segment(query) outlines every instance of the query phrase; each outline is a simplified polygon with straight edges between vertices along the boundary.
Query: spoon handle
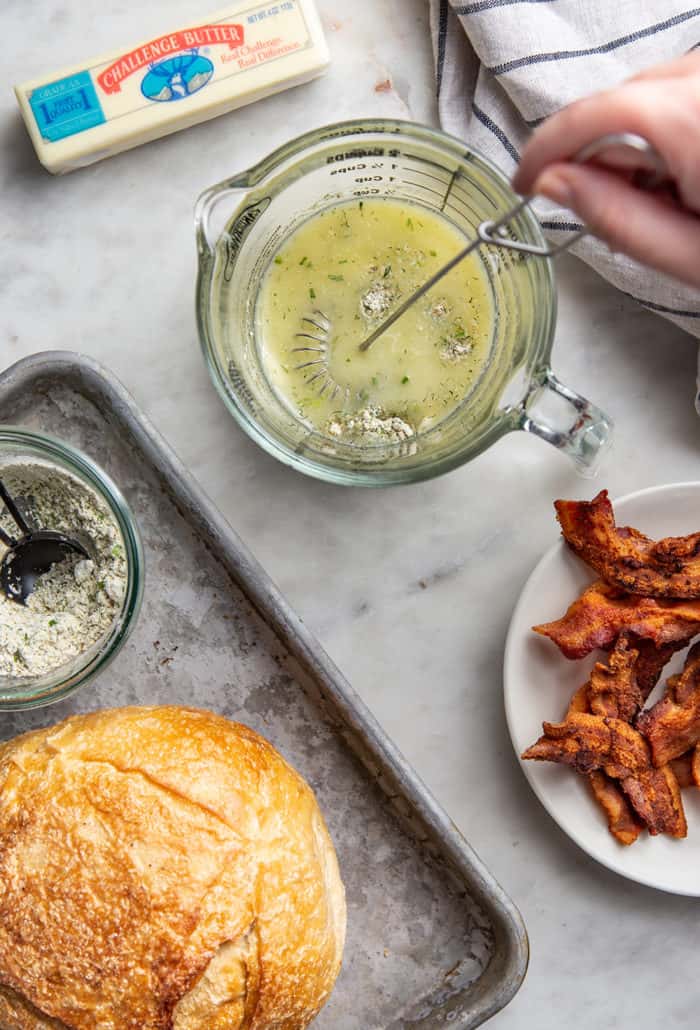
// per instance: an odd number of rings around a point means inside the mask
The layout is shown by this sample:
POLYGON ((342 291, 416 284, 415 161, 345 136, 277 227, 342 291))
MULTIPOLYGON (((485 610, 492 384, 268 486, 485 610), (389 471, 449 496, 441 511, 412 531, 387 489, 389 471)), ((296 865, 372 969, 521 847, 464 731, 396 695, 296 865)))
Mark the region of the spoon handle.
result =
MULTIPOLYGON (((24 537, 31 532, 30 528, 26 523, 14 500, 10 495, 2 480, 0 480, 0 498, 4 503, 17 526, 24 537)), ((15 542, 9 538, 7 534, 3 532, 2 537, 3 541, 9 546, 13 546, 15 542)))

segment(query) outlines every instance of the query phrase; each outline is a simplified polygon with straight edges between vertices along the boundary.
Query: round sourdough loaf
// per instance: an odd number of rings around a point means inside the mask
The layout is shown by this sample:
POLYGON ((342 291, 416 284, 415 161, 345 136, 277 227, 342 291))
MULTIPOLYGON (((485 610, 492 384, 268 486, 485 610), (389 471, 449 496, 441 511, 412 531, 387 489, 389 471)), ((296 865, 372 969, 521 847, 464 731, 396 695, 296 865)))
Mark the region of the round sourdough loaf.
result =
POLYGON ((0 746, 0 1029, 7 1030, 296 1030, 307 1026, 329 996, 340 968, 345 931, 345 900, 334 849, 311 789, 268 742, 246 727, 206 711, 180 707, 130 708, 76 716, 48 729, 26 734, 0 746))

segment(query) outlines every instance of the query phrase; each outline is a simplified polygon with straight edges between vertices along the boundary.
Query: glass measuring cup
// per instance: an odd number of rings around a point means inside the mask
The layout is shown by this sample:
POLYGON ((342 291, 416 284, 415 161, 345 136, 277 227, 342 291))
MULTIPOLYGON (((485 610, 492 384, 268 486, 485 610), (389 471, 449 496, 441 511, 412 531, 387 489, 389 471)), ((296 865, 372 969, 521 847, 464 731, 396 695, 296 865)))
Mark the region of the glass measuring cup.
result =
MULTIPOLYGON (((471 460, 507 432, 519 429, 535 434, 569 455, 583 474, 593 475, 611 435, 611 420, 587 400, 558 381, 549 366, 556 316, 556 296, 550 259, 485 245, 477 252, 491 292, 494 315, 487 361, 464 401, 440 423, 402 443, 361 445, 329 439, 290 410, 268 381, 256 334, 256 305, 265 272, 281 244, 308 218, 331 205, 366 198, 394 198, 438 212, 469 238, 475 237, 478 225, 511 209, 517 200, 505 176, 486 159, 451 136, 418 124, 388 120, 363 120, 328 126, 293 140, 254 167, 205 191, 197 201, 195 217, 199 262, 197 313, 200 338, 212 379, 232 415, 249 435, 277 458, 299 470, 331 482, 360 485, 382 485, 427 479, 471 460)), ((507 227, 511 237, 540 248, 546 245, 538 222, 529 207, 523 207, 507 227)))

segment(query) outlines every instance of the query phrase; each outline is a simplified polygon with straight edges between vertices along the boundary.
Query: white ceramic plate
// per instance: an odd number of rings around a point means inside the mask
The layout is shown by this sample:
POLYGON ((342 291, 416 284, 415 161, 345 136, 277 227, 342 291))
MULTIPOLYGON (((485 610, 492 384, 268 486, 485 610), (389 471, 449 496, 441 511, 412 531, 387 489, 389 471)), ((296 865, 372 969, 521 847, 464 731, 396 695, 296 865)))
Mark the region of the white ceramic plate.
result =
MULTIPOLYGON (((506 717, 513 745, 518 756, 542 734, 542 721, 561 721, 573 692, 586 681, 593 662, 600 658, 600 651, 580 661, 567 660, 552 642, 532 632, 531 626, 560 617, 579 593, 595 577, 561 540, 542 558, 525 585, 512 617, 505 650, 504 683, 506 717)), ((559 825, 587 854, 621 875, 654 888, 689 896, 700 896, 700 789, 688 788, 682 792, 688 824, 688 837, 680 842, 663 835, 652 837, 645 833, 630 847, 621 846, 609 833, 604 816, 591 797, 585 779, 562 765, 529 761, 520 764, 539 800, 559 825)), ((653 538, 682 535, 699 530, 700 524, 700 483, 684 483, 657 487, 630 494, 613 503, 618 524, 634 526, 653 538)), ((679 653, 669 664, 651 697, 652 703, 662 692, 666 677, 680 668, 686 652, 679 653)))

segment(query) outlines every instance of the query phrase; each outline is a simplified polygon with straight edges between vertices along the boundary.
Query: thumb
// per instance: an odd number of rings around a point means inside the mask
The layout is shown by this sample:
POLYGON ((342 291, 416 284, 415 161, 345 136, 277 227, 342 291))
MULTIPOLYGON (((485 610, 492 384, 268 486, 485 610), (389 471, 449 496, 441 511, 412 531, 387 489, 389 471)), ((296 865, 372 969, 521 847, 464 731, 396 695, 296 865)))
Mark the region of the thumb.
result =
POLYGON ((689 212, 671 205, 659 195, 644 192, 613 172, 595 166, 558 163, 549 166, 540 174, 532 190, 533 195, 542 195, 575 212, 593 234, 607 242, 611 248, 694 286, 700 286, 700 218, 689 212))

